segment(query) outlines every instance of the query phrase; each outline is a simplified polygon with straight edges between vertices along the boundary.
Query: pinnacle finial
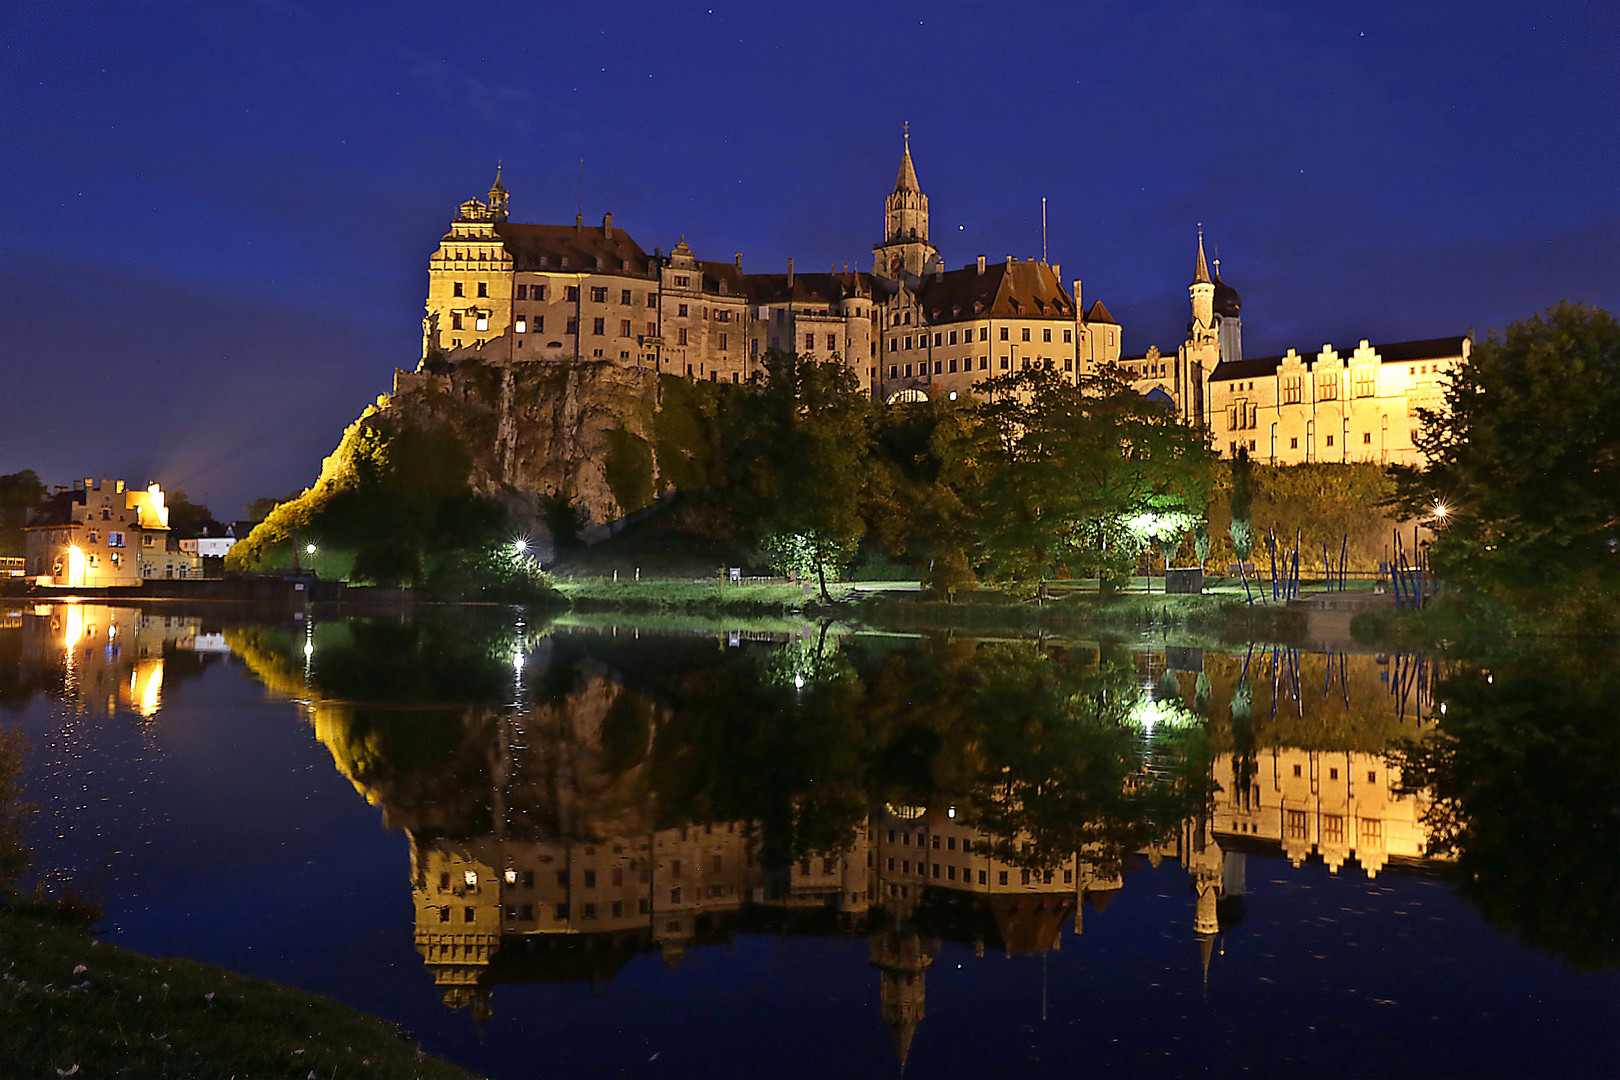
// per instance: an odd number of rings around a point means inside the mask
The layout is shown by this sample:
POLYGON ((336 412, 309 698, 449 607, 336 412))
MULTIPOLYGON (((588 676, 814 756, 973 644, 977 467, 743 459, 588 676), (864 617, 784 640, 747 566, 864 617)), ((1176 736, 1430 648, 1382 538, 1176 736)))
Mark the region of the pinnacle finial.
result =
POLYGON ((1207 284, 1211 283, 1204 247, 1201 222, 1198 222, 1198 249, 1194 280, 1193 284, 1207 284))

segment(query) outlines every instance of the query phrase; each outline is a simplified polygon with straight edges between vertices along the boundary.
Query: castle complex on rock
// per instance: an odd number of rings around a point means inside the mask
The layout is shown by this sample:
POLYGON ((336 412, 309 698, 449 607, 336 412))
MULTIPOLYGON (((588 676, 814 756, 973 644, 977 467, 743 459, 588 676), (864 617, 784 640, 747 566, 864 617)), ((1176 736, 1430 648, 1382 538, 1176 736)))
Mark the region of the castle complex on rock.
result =
POLYGON ((607 214, 598 226, 519 224, 508 219, 508 192, 498 174, 486 201, 465 201, 430 261, 422 353, 425 371, 471 359, 500 363, 563 361, 615 363, 698 380, 744 384, 773 348, 845 364, 875 399, 896 404, 942 394, 955 399, 986 379, 1034 366, 1070 379, 1118 364, 1139 391, 1208 430, 1223 457, 1242 449, 1266 462, 1416 462, 1417 409, 1439 406, 1442 373, 1468 358, 1468 337, 1349 347, 1255 359, 1243 358, 1239 294, 1209 270, 1200 230, 1187 340, 1174 352, 1121 357, 1122 328, 1099 299, 1084 309, 1078 277, 1065 289, 1059 264, 1034 259, 974 262, 950 271, 930 239, 928 198, 920 188, 907 136, 894 189, 885 200, 885 238, 874 247, 873 269, 798 273, 790 258, 783 273, 745 273, 740 253, 730 262, 699 259, 684 237, 671 251, 648 254, 607 214))

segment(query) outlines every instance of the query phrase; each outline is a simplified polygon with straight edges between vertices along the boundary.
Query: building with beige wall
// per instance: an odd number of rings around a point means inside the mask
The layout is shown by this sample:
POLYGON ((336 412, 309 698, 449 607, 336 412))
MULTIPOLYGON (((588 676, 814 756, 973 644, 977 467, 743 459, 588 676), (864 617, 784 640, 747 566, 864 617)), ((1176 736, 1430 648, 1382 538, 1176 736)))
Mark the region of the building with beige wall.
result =
POLYGON ((25 528, 27 573, 36 584, 49 587, 94 588, 138 585, 143 579, 200 576, 201 559, 172 545, 164 494, 155 482, 144 489, 129 489, 123 480, 86 478, 81 484, 54 492, 29 514, 25 528))
POLYGON ((509 220, 509 195, 499 174, 486 200, 465 201, 431 258, 422 351, 424 369, 475 359, 510 362, 561 360, 614 362, 700 380, 742 383, 759 371, 763 355, 773 348, 847 364, 861 386, 883 401, 965 391, 984 379, 1039 364, 1070 376, 1119 357, 1122 329, 1099 301, 1082 314, 1077 279, 1072 295, 1062 286, 1060 266, 1033 259, 977 262, 949 272, 930 237, 928 199, 919 186, 907 136, 894 188, 885 199, 883 241, 873 247, 873 271, 798 272, 790 259, 784 272, 745 273, 740 253, 731 262, 702 260, 684 237, 667 253, 656 247, 650 256, 608 213, 600 226, 520 224, 509 220))
POLYGON ((1421 428, 1419 410, 1440 410, 1447 373, 1469 360, 1472 343, 1467 335, 1374 345, 1367 338, 1348 348, 1325 344, 1315 353, 1290 350, 1280 355, 1250 358, 1243 355, 1240 295, 1221 278, 1218 258, 1212 275, 1200 228, 1194 278, 1189 287, 1191 314, 1187 338, 1174 356, 1155 348, 1119 359, 1121 368, 1135 390, 1175 407, 1182 419, 1205 425, 1219 454, 1229 458, 1241 450, 1263 464, 1290 465, 1320 462, 1398 464, 1422 463, 1415 439, 1421 428))

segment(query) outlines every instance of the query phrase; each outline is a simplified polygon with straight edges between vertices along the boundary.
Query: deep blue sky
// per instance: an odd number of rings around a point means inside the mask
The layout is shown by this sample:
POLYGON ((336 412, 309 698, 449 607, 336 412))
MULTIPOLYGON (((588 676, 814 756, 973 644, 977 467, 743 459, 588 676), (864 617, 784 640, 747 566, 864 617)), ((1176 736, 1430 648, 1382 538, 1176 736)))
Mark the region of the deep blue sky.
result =
POLYGON ((587 221, 607 210, 648 250, 685 235, 703 258, 743 253, 748 270, 870 263, 906 120, 946 263, 1040 254, 1040 197, 1050 198, 1050 254, 1123 324, 1127 350, 1175 346, 1184 326, 1197 220, 1244 299, 1246 352, 1486 331, 1568 297, 1620 308, 1620 134, 1620 13, 1598 4, 808 4, 453 5, 252 3, 0 4, 0 473, 31 466, 51 483, 90 473, 159 480, 234 516, 246 499, 307 484, 349 420, 418 357, 427 258, 459 201, 485 191, 501 158, 517 220, 569 221, 583 156, 587 221))

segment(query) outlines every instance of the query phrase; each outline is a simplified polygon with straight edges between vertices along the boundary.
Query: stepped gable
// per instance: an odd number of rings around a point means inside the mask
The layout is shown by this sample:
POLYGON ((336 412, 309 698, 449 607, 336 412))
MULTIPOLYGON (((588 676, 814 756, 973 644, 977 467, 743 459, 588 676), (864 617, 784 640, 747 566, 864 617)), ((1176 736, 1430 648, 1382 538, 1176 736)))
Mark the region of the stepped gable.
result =
POLYGON ((1074 303, 1049 265, 1031 261, 987 264, 982 275, 975 264, 922 278, 915 290, 931 324, 936 324, 977 317, 1073 317, 1074 303))
POLYGON ((494 226, 518 270, 556 269, 585 270, 595 269, 638 276, 656 277, 656 271, 649 257, 624 229, 610 225, 592 226, 526 224, 502 222, 494 226))
MULTIPOLYGON (((1390 363, 1448 359, 1463 355, 1466 335, 1369 345, 1383 363, 1390 363)), ((1267 357, 1249 358, 1235 362, 1223 362, 1217 365, 1210 377, 1210 382, 1222 382, 1238 379, 1274 376, 1286 353, 1267 357)), ((1347 347, 1333 347, 1341 358, 1349 357, 1359 347, 1358 343, 1347 347)), ((1308 369, 1313 367, 1319 353, 1297 354, 1308 369)))

